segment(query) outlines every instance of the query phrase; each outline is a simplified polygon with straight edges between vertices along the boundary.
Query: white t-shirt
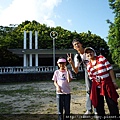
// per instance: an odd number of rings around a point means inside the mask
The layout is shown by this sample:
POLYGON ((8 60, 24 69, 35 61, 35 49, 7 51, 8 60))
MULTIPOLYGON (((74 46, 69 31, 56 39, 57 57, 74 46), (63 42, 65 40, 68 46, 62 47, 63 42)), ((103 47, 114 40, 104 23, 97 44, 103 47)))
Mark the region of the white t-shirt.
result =
MULTIPOLYGON (((52 80, 57 81, 57 83, 60 87, 62 92, 60 93, 59 93, 56 91, 57 94, 70 94, 70 89, 69 82, 67 80, 67 71, 64 71, 56 70, 54 73, 52 80)), ((73 78, 72 75, 71 71, 69 70, 70 77, 73 78)))
POLYGON ((80 54, 80 56, 82 60, 80 63, 77 57, 78 57, 78 55, 77 53, 74 57, 74 61, 75 67, 79 67, 80 66, 82 62, 87 61, 88 61, 90 60, 86 57, 85 52, 84 54, 80 54))

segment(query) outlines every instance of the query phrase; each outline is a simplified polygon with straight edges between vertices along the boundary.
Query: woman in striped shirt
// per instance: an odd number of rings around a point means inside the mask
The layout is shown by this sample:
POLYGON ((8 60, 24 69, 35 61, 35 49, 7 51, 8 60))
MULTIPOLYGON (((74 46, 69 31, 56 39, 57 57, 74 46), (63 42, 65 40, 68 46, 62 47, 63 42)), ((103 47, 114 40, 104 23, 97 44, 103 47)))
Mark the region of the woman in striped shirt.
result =
POLYGON ((98 115, 102 119, 106 118, 105 117, 104 100, 104 95, 110 112, 110 116, 111 115, 117 118, 116 119, 120 119, 116 117, 118 117, 119 113, 118 104, 117 100, 119 97, 118 92, 117 94, 116 90, 118 87, 115 81, 115 78, 113 70, 111 65, 107 59, 103 56, 102 55, 96 56, 95 53, 94 49, 90 47, 86 47, 84 53, 85 51, 86 57, 90 60, 89 63, 87 65, 87 69, 89 77, 92 81, 92 90, 91 88, 90 98, 92 101, 93 106, 96 108, 98 115))

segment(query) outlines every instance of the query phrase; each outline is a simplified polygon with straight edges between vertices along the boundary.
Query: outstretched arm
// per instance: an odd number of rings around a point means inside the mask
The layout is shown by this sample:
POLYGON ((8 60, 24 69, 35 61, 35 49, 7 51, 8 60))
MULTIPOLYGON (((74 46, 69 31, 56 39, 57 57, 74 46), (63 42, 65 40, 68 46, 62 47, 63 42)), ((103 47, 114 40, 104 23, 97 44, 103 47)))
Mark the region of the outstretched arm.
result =
POLYGON ((74 63, 71 56, 71 52, 70 55, 67 53, 67 60, 71 66, 73 70, 77 75, 78 71, 78 67, 75 67, 74 63))
POLYGON ((66 66, 67 76, 67 81, 70 82, 72 78, 71 78, 68 68, 66 66))

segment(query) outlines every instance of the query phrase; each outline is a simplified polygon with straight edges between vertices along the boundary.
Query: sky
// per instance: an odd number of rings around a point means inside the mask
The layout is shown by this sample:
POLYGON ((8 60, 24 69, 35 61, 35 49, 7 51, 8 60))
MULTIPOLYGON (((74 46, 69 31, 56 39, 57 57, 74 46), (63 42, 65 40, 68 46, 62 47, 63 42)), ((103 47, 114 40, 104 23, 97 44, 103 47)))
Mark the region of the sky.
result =
POLYGON ((109 4, 108 0, 0 0, 0 25, 3 26, 8 26, 11 24, 20 24, 26 20, 30 21, 34 20, 42 24, 46 24, 47 26, 52 27, 60 26, 64 29, 68 30, 72 32, 76 31, 77 33, 88 32, 88 30, 92 32, 92 34, 95 34, 99 36, 107 41, 106 36, 107 38, 109 28, 109 24, 106 21, 108 18, 112 23, 114 19, 114 14, 113 14, 111 9, 109 8, 109 4))

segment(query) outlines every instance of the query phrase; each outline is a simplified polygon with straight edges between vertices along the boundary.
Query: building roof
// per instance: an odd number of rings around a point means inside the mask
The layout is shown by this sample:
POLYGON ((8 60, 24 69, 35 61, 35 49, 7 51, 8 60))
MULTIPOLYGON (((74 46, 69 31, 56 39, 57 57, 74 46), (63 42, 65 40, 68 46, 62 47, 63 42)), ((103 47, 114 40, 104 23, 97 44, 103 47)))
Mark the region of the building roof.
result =
MULTIPOLYGON (((10 51, 15 54, 20 54, 18 55, 23 54, 53 54, 53 50, 51 49, 7 49, 10 51)), ((65 54, 70 53, 74 54, 77 52, 73 49, 57 49, 56 51, 55 49, 55 54, 65 54)))

